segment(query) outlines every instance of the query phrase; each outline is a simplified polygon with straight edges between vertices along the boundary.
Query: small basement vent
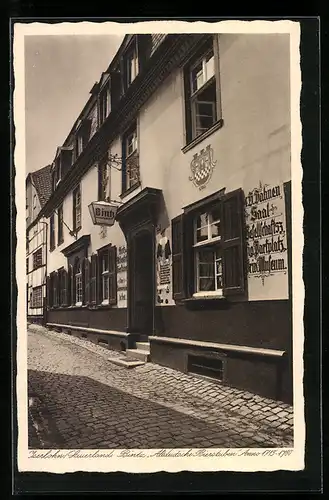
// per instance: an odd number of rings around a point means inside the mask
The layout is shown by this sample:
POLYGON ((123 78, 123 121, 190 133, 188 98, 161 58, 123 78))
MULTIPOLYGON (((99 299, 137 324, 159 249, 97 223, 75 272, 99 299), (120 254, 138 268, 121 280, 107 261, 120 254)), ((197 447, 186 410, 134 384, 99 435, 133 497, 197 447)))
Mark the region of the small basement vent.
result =
POLYGON ((98 344, 102 344, 108 346, 108 341, 101 338, 99 339, 98 340, 98 344))
POLYGON ((223 381, 224 367, 224 363, 222 359, 211 357, 189 354, 188 357, 188 367, 187 365, 188 372, 214 379, 218 380, 223 381))

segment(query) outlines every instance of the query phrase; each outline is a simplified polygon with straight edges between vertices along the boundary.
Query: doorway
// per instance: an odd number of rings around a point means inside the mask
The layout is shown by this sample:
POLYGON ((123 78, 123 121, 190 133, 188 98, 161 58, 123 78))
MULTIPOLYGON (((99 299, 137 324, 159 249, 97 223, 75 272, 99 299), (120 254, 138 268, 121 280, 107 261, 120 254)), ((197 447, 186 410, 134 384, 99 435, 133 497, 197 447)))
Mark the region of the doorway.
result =
POLYGON ((150 229, 142 229, 132 236, 130 250, 130 261, 128 282, 130 283, 130 308, 130 331, 140 334, 146 341, 148 335, 153 334, 155 298, 154 252, 154 232, 150 229))

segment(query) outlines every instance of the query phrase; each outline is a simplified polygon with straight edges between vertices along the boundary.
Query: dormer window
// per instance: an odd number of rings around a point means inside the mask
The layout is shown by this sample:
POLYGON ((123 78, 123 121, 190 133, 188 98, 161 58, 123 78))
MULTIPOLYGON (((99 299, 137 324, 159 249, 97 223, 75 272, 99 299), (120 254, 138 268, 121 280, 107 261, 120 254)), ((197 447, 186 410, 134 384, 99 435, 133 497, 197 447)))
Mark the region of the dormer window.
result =
POLYGON ((60 154, 59 154, 54 163, 52 176, 53 186, 53 190, 55 190, 60 182, 61 180, 61 159, 60 154))
POLYGON ((100 93, 99 102, 99 121, 100 125, 103 124, 110 112, 111 107, 110 92, 110 87, 109 82, 108 82, 100 93))
POLYGON ((78 158, 88 143, 90 138, 91 126, 91 121, 90 119, 86 119, 82 121, 81 121, 80 125, 79 125, 76 133, 75 146, 75 158, 78 158))
POLYGON ((136 40, 134 40, 129 47, 123 58, 124 80, 125 91, 126 91, 136 77, 138 73, 138 58, 137 51, 136 40))

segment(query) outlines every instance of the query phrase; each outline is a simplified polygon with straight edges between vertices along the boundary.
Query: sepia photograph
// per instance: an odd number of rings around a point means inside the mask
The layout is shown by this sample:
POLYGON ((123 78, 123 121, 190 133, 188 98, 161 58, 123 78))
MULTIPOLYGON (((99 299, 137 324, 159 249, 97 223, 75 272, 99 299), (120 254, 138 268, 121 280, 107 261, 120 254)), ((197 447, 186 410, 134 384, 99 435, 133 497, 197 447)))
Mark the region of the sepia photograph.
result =
POLYGON ((18 325, 18 369, 17 385, 20 470, 46 470, 57 471, 94 470, 222 470, 270 470, 303 468, 304 434, 302 379, 303 336, 302 225, 299 102, 299 25, 291 21, 245 23, 226 21, 218 23, 139 23, 135 25, 110 23, 18 23, 14 31, 15 81, 14 103, 17 228, 18 325))

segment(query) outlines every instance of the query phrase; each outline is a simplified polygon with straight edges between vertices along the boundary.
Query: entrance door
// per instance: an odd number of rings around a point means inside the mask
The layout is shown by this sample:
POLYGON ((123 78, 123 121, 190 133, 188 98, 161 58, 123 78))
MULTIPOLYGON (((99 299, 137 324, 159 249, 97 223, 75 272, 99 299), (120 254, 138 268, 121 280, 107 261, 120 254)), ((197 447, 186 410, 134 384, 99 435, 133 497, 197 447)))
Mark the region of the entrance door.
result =
POLYGON ((148 230, 142 230, 133 236, 131 243, 131 264, 129 274, 129 278, 131 285, 130 301, 131 309, 130 307, 131 330, 146 336, 152 334, 153 330, 154 300, 154 290, 155 286, 154 279, 154 237, 152 232, 148 230))

